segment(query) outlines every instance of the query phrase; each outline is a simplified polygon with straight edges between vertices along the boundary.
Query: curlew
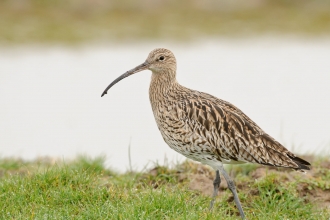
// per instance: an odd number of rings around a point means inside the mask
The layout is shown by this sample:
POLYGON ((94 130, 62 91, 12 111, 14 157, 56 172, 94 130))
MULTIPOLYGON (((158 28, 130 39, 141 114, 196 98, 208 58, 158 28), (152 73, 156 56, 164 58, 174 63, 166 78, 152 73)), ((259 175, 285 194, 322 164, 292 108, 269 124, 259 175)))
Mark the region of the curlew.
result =
POLYGON ((223 164, 252 163, 256 163, 270 166, 291 168, 300 171, 309 170, 310 163, 298 157, 288 150, 273 138, 266 133, 253 121, 235 106, 230 103, 203 92, 196 91, 185 87, 179 84, 176 79, 176 70, 177 64, 174 54, 170 51, 163 48, 159 48, 150 52, 145 62, 121 75, 110 84, 104 91, 101 96, 104 96, 111 87, 121 80, 131 75, 144 70, 152 70, 151 81, 149 91, 149 97, 155 120, 165 142, 174 150, 190 159, 197 161, 210 166, 215 170, 216 176, 213 183, 214 189, 210 205, 210 209, 212 209, 220 184, 220 172, 224 177, 230 190, 234 196, 234 200, 242 218, 246 219, 233 181, 225 171, 223 164))

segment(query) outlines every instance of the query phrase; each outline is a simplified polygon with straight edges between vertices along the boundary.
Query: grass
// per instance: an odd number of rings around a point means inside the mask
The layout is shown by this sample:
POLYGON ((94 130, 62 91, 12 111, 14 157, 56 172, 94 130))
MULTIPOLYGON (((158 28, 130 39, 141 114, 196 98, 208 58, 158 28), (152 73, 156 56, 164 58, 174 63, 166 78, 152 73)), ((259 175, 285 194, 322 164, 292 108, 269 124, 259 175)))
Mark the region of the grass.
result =
MULTIPOLYGON (((80 157, 74 161, 53 163, 46 160, 28 162, 12 159, 0 159, 0 219, 240 219, 230 192, 226 187, 223 179, 220 192, 212 212, 208 210, 212 188, 213 171, 206 167, 189 161, 177 165, 173 168, 158 166, 148 172, 129 172, 122 174, 116 173, 104 167, 104 158, 92 158, 80 157)), ((330 161, 325 159, 313 159, 313 170, 306 175, 288 170, 270 169, 254 165, 239 165, 228 167, 230 175, 234 175, 240 198, 248 219, 307 219, 328 220, 330 216, 329 202, 330 196, 329 184, 330 180, 330 161), (314 200, 318 192, 325 197, 318 200, 314 200)))
POLYGON ((185 41, 203 37, 216 37, 223 36, 238 37, 263 34, 296 34, 310 36, 321 36, 330 34, 330 2, 326 0, 301 0, 281 1, 267 0, 248 2, 239 0, 233 1, 199 1, 181 0, 157 1, 143 0, 139 1, 125 0, 114 0, 110 1, 102 0, 95 1, 85 0, 80 1, 72 0, 58 0, 54 1, 36 0, 1 0, 0 5, 0 43, 77 43, 89 41, 131 41, 157 39, 180 40, 185 41))

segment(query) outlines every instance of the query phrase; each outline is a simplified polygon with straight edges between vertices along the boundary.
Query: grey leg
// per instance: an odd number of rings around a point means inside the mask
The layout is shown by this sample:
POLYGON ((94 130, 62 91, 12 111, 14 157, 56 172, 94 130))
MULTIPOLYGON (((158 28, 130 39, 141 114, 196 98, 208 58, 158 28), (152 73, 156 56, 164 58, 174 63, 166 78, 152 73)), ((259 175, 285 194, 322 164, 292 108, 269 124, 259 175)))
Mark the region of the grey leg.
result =
POLYGON ((228 187, 231 191, 234 197, 234 202, 235 200, 236 205, 239 210, 241 217, 244 220, 245 218, 245 216, 240 202, 237 194, 235 185, 233 181, 226 172, 223 166, 222 165, 218 167, 221 173, 225 178, 227 182, 228 186, 228 187))
POLYGON ((210 205, 210 209, 209 207, 210 210, 213 208, 214 202, 219 190, 219 188, 221 181, 220 177, 219 170, 216 170, 216 175, 215 179, 213 183, 214 187, 214 190, 212 198, 210 205))

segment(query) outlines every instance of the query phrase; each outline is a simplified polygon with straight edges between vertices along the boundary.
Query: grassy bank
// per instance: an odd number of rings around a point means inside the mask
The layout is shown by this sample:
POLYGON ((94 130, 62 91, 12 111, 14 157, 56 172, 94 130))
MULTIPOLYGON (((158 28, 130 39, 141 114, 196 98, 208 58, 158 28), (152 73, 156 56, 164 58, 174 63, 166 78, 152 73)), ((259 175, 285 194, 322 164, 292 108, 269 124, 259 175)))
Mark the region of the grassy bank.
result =
MULTIPOLYGON (((0 219, 240 219, 230 192, 227 188, 224 180, 222 179, 220 194, 218 197, 213 212, 208 211, 208 207, 212 190, 213 171, 201 165, 190 162, 186 162, 171 168, 157 166, 153 169, 143 172, 130 172, 119 174, 105 168, 102 159, 98 158, 94 159, 79 158, 74 161, 65 163, 61 162, 52 162, 47 159, 31 162, 9 159, 0 159, 0 219)), ((270 169, 255 165, 238 165, 227 168, 234 177, 242 204, 248 219, 307 219, 328 220, 330 216, 330 160, 309 158, 313 165, 312 171, 303 174, 289 170, 270 169)))
POLYGON ((125 0, 114 0, 110 1, 102 0, 95 1, 85 0, 80 1, 72 0, 58 0, 54 1, 34 0, 1 0, 0 5, 0 43, 44 43, 73 43, 91 41, 122 41, 155 39, 186 40, 202 37, 236 36, 240 37, 244 36, 266 34, 293 34, 318 36, 330 34, 330 1, 322 0, 311 1, 307 0, 277 1, 269 0, 255 0, 247 2, 242 0, 226 1, 195 1, 187 0, 177 1, 173 0, 165 1, 157 1, 143 0, 139 1, 125 0))

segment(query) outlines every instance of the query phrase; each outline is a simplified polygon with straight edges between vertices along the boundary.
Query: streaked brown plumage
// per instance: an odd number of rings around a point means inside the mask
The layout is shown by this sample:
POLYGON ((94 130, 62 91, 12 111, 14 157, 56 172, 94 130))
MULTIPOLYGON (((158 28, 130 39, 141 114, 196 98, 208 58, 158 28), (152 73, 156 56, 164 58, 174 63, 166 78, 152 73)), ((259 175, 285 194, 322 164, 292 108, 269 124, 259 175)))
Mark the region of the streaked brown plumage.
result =
POLYGON ((234 163, 242 163, 249 162, 272 166, 281 167, 292 168, 296 170, 309 170, 309 163, 293 154, 273 138, 267 134, 255 123, 239 109, 230 103, 217 98, 209 94, 189 89, 179 84, 176 79, 176 60, 172 52, 164 48, 161 48, 151 51, 146 61, 142 64, 120 76, 112 83, 107 88, 103 93, 102 96, 115 84, 122 79, 137 72, 147 69, 151 70, 152 74, 149 92, 150 101, 157 125, 165 141, 171 148, 189 158, 203 163, 213 167, 216 171, 216 178, 214 182, 214 188, 213 199, 211 203, 211 209, 213 205, 214 198, 217 194, 220 182, 219 171, 224 175, 228 183, 229 188, 233 192, 236 204, 240 210, 241 218, 245 218, 244 213, 240 205, 235 188, 234 184, 226 173, 223 168, 223 164, 234 163))

